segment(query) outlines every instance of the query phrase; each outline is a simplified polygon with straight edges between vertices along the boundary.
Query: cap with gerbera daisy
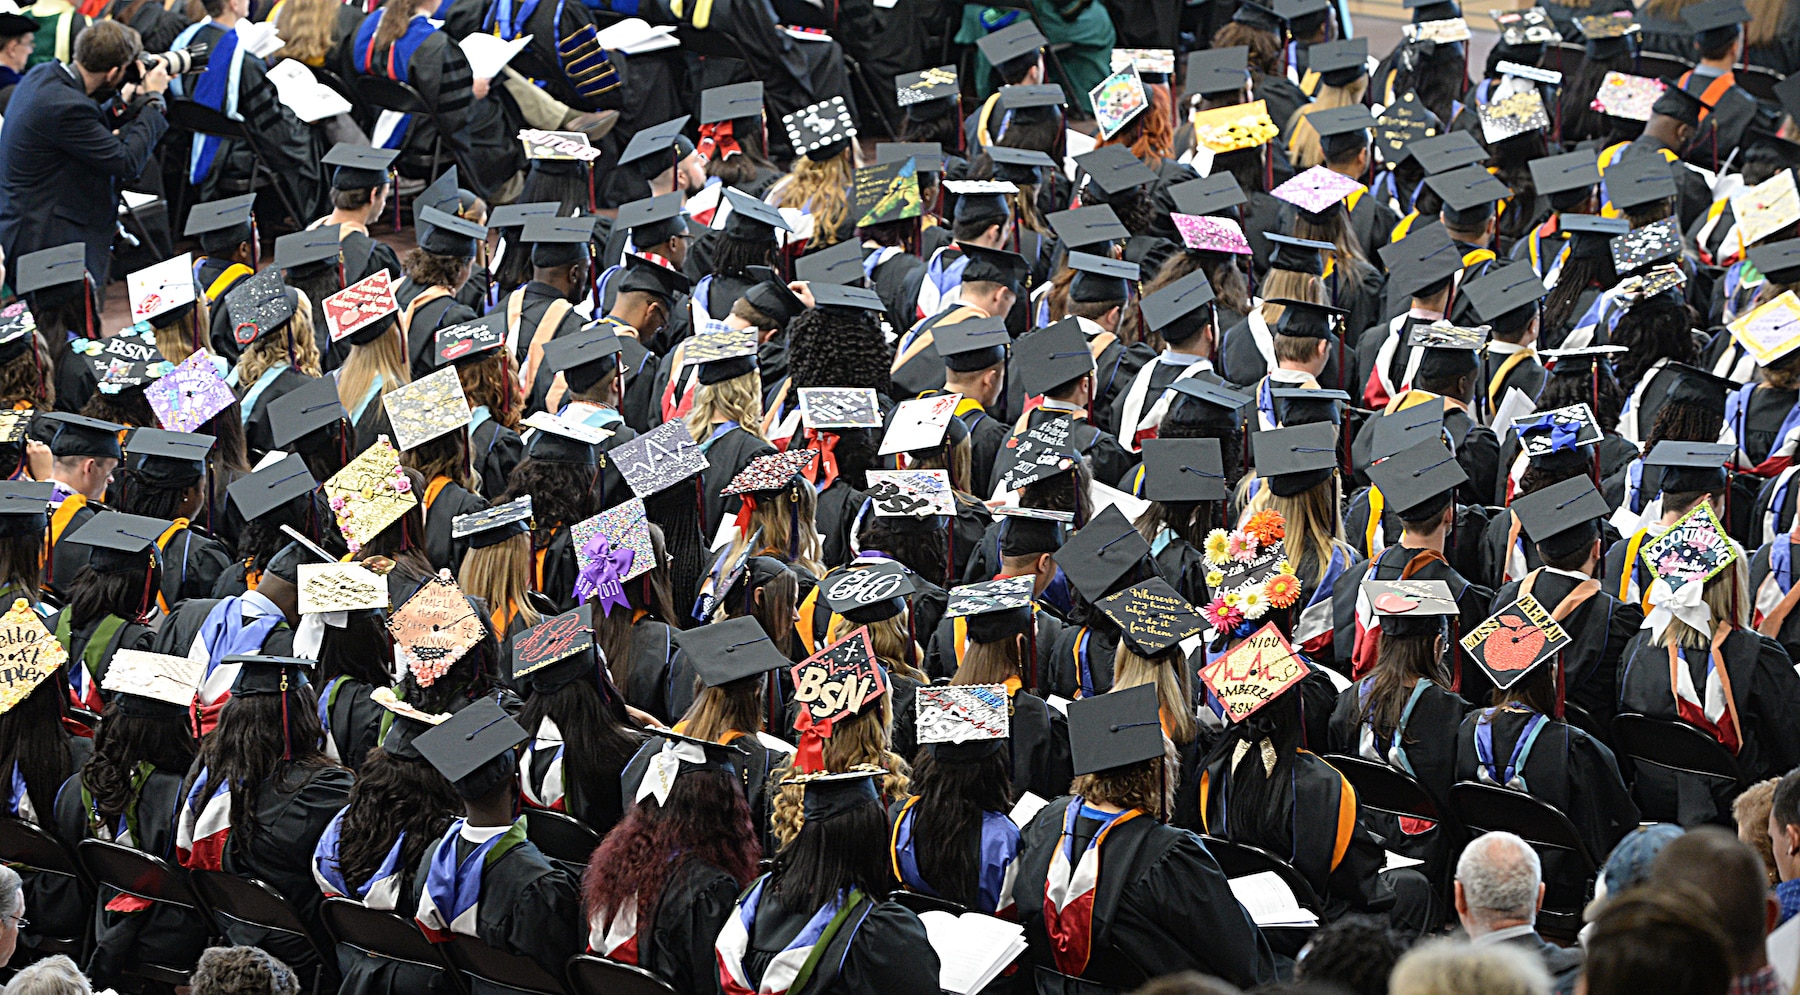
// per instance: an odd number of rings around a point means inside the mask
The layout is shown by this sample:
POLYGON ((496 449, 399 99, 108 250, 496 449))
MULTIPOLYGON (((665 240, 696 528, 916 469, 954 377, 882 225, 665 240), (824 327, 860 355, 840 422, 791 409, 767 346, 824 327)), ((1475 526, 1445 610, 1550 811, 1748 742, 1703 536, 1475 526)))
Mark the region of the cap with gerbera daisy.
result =
POLYGON ((1211 630, 1210 639, 1226 634, 1242 637, 1249 634, 1269 611, 1288 609, 1298 602, 1303 587, 1285 553, 1285 520, 1279 512, 1267 509, 1256 512, 1237 530, 1214 529, 1205 538, 1203 553, 1206 566, 1206 583, 1213 596, 1201 611, 1211 630))

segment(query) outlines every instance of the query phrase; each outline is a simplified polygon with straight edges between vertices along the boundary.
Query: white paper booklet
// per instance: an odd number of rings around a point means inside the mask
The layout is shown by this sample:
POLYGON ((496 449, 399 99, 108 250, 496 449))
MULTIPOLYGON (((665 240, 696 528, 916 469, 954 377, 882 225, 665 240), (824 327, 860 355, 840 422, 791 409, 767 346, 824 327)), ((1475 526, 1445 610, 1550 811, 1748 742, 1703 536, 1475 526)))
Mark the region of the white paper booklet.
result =
POLYGON ((275 85, 280 101, 294 112, 302 121, 310 124, 336 115, 351 112, 352 106, 344 97, 329 87, 319 82, 308 67, 297 60, 285 59, 267 71, 267 78, 275 85))
POLYGON ((1319 924, 1316 915, 1300 907, 1293 893, 1286 883, 1274 871, 1264 871, 1251 875, 1230 879, 1229 884, 1235 896, 1259 927, 1284 926, 1311 926, 1319 924))
POLYGON ((239 36, 239 43, 253 54, 265 60, 283 47, 285 43, 278 34, 273 24, 266 22, 254 22, 246 19, 238 21, 234 29, 239 36))
POLYGON ((940 989, 958 995, 971 995, 979 991, 1025 951, 1027 946, 1021 925, 978 912, 966 912, 959 916, 933 909, 918 916, 926 929, 929 941, 940 960, 940 989))
POLYGON ((675 27, 671 25, 652 26, 640 18, 628 18, 598 31, 598 41, 608 52, 621 51, 628 55, 641 54, 679 46, 679 41, 674 36, 675 27))
POLYGON ((473 79, 491 79, 499 75, 501 71, 532 39, 532 35, 522 35, 510 42, 490 34, 474 33, 458 42, 470 65, 473 79))

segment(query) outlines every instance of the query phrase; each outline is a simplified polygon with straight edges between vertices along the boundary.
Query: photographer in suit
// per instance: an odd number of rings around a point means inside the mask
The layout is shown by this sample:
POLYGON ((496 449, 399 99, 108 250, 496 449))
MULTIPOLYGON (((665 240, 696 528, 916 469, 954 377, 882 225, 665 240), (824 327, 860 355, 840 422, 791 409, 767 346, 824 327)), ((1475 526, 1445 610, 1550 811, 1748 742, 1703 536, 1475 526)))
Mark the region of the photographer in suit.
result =
POLYGON ((97 289, 105 285, 113 236, 117 226, 118 184, 141 174, 167 127, 163 95, 170 78, 159 61, 140 62, 141 45, 137 31, 116 22, 99 20, 87 28, 76 39, 73 65, 50 61, 31 68, 13 92, 0 136, 0 245, 9 259, 76 240, 86 243, 86 267, 97 289), (134 89, 147 95, 128 122, 120 123, 132 94, 114 100, 128 79, 140 78, 134 89))

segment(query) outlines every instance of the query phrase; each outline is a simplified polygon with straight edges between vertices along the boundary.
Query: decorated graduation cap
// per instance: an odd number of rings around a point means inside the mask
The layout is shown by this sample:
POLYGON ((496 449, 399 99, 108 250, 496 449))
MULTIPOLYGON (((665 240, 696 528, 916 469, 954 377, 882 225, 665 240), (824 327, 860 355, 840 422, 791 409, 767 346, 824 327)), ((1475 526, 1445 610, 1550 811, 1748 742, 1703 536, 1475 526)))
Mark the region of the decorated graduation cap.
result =
POLYGON ((1630 37, 1641 33, 1641 25, 1637 24, 1631 10, 1599 15, 1576 17, 1576 25, 1584 37, 1587 55, 1593 59, 1608 59, 1632 53, 1630 37))
POLYGON ((1407 158, 1415 158, 1414 148, 1420 141, 1439 135, 1442 126, 1435 116, 1412 91, 1407 91, 1386 107, 1377 119, 1376 134, 1376 151, 1385 168, 1391 170, 1407 158))
POLYGON ((530 495, 525 495, 512 501, 468 514, 457 516, 452 520, 452 538, 467 541, 470 548, 483 548, 496 545, 518 535, 524 535, 530 530, 532 515, 532 500, 530 495))
POLYGON ((801 256, 795 263, 796 280, 808 282, 815 294, 821 284, 851 285, 860 283, 866 276, 862 268, 863 251, 859 240, 849 239, 827 248, 801 256))
POLYGON ((66 541, 90 547, 89 565, 98 573, 141 572, 150 564, 160 564, 161 558, 157 540, 171 525, 169 521, 103 510, 65 537, 66 541))
POLYGON ((1609 70, 1603 78, 1593 104, 1595 108, 1608 115, 1634 121, 1647 122, 1658 99, 1666 86, 1659 80, 1609 70))
POLYGON ((1010 700, 1004 684, 921 687, 916 696, 916 725, 918 742, 930 750, 936 761, 954 763, 976 763, 1005 749, 1010 730, 1010 700))
POLYGON ((1141 315, 1146 324, 1167 342, 1178 343, 1188 341, 1212 323, 1212 310, 1207 306, 1214 302, 1215 296, 1205 273, 1198 270, 1143 298, 1140 304, 1141 315))
POLYGON ((1239 255, 1252 255, 1252 250, 1238 222, 1230 217, 1213 217, 1174 213, 1170 216, 1186 249, 1197 252, 1212 252, 1239 255))
POLYGON ((335 167, 330 182, 332 190, 367 189, 384 185, 387 181, 389 169, 400 154, 398 149, 382 149, 339 142, 320 160, 323 164, 335 167))
POLYGON ((1574 207, 1591 195, 1593 187, 1599 183, 1598 154, 1593 150, 1580 150, 1569 153, 1532 159, 1529 165, 1534 184, 1538 192, 1552 198, 1552 206, 1560 210, 1574 207))
POLYGON ((963 619, 969 640, 980 643, 992 643, 1018 635, 1029 635, 1033 627, 1034 576, 1023 575, 956 587, 949 592, 945 618, 963 619))
POLYGON ((1190 119, 1197 144, 1206 148, 1216 155, 1259 148, 1279 134, 1279 129, 1269 117, 1266 101, 1258 99, 1247 103, 1195 112, 1190 119))
POLYGON ((791 668, 795 703, 801 706, 795 728, 801 735, 794 765, 803 772, 822 769, 822 739, 831 735, 838 721, 860 713, 888 690, 887 678, 877 659, 866 626, 862 626, 791 668))
POLYGON ((927 397, 909 398, 896 405, 892 412, 877 455, 886 456, 934 448, 941 445, 961 395, 952 394, 940 394, 927 397))
POLYGON ((1609 244, 1615 269, 1622 275, 1663 262, 1675 260, 1681 253, 1681 237, 1674 218, 1669 218, 1611 237, 1609 244))
POLYGON ((584 677, 604 686, 606 680, 600 676, 601 669, 595 649, 591 604, 581 604, 572 610, 550 617, 516 635, 513 640, 511 676, 514 682, 530 692, 550 694, 584 677))
POLYGON ((1482 162, 1488 157, 1488 153, 1468 131, 1457 130, 1412 141, 1407 148, 1408 154, 1415 158, 1429 175, 1447 173, 1482 162))
POLYGON ((1081 327, 1073 318, 1067 318, 1048 327, 1018 338, 1014 348, 1023 386, 1028 395, 1049 394, 1094 372, 1094 361, 1081 327))
POLYGON ((1117 590, 1120 582, 1130 576, 1142 560, 1150 555, 1149 545, 1116 506, 1108 506, 1096 515, 1053 555, 1077 591, 1090 602, 1096 602, 1117 590))
POLYGON ((0 535, 10 537, 42 535, 48 524, 48 507, 54 488, 51 483, 21 480, 0 482, 0 535))
POLYGON ((1324 272, 1324 258, 1322 254, 1335 248, 1332 242, 1299 238, 1270 231, 1265 236, 1272 245, 1273 251, 1269 263, 1270 268, 1318 276, 1324 272))
POLYGON ((959 95, 959 80, 956 65, 946 65, 898 75, 894 77, 897 104, 903 108, 925 103, 953 100, 959 95))
POLYGON ((1268 622, 1199 672, 1202 683, 1220 703, 1228 720, 1234 723, 1242 722, 1282 696, 1306 677, 1308 668, 1276 625, 1268 622))
POLYGON ((419 503, 419 496, 412 491, 410 480, 401 469, 399 453, 384 435, 324 483, 325 495, 351 551, 357 551, 419 503))
POLYGON ((1516 419, 1512 425, 1520 440, 1521 448, 1528 458, 1537 458, 1558 451, 1574 451, 1579 447, 1598 443, 1605 436, 1587 403, 1579 403, 1538 413, 1516 419))
POLYGON ((469 421, 470 408, 457 370, 446 367, 393 389, 383 396, 384 408, 390 419, 395 443, 403 450, 412 450, 449 433, 467 429, 469 421))
POLYGON ((1158 696, 1154 685, 1144 684, 1074 701, 1067 710, 1073 770, 1076 776, 1121 768, 1163 757, 1163 743, 1158 696))
POLYGON ((193 704, 196 691, 205 672, 207 661, 122 648, 115 650, 101 684, 102 689, 117 695, 121 711, 133 717, 169 720, 186 715, 193 704))
POLYGON ((1046 220, 1067 249, 1101 252, 1108 243, 1132 237, 1109 205, 1102 204, 1049 214, 1046 220))
POLYGON ((1542 281, 1523 261, 1492 269, 1479 279, 1471 281, 1463 290, 1463 299, 1478 318, 1497 334, 1510 334, 1526 326, 1537 314, 1537 303, 1547 294, 1542 281))
POLYGON ((1319 164, 1291 178, 1274 189, 1272 195, 1296 207, 1308 217, 1318 218, 1333 212, 1352 193, 1366 189, 1360 182, 1319 164))
POLYGON ((123 456, 117 436, 127 428, 122 424, 64 412, 46 412, 36 415, 37 420, 45 427, 39 427, 39 433, 48 432, 47 443, 53 455, 58 457, 73 456, 109 457, 121 460, 123 456))
POLYGON ((481 615, 456 584, 446 579, 434 578, 428 580, 388 618, 387 627, 394 640, 396 663, 403 664, 421 686, 430 686, 443 677, 455 663, 472 650, 487 634, 481 615))
POLYGON ((859 134, 843 96, 834 96, 829 99, 802 108, 783 117, 782 121, 790 141, 795 150, 813 161, 825 161, 839 154, 859 134))
POLYGON ((234 340, 244 349, 266 334, 285 328, 294 316, 298 300, 297 292, 283 284, 274 269, 269 269, 241 281, 225 296, 224 305, 234 340))
POLYGON ((794 484, 818 456, 816 450, 805 449, 765 454, 749 462, 721 491, 721 496, 728 496, 778 492, 794 484))
POLYGON ((137 463, 133 468, 134 475, 145 480, 166 485, 190 483, 205 476, 207 459, 215 441, 213 436, 191 432, 174 432, 150 428, 136 428, 128 438, 123 450, 137 463))
POLYGON ((61 667, 69 663, 68 653, 25 598, 18 598, 0 619, 0 631, 4 631, 6 650, 0 656, 0 715, 10 711, 28 697, 61 667))
POLYGON ((1390 287, 1394 292, 1416 298, 1433 296, 1442 290, 1451 278, 1463 270, 1462 255, 1446 230, 1440 224, 1412 228, 1404 239, 1387 245, 1378 250, 1380 259, 1389 271, 1390 287))
POLYGON ((1136 263, 1083 252, 1069 252, 1067 263, 1075 274, 1069 285, 1069 300, 1084 302, 1123 301, 1130 296, 1131 287, 1140 279, 1140 266, 1136 263))
POLYGON ((1089 91, 1089 100, 1094 112, 1099 137, 1104 140, 1113 137, 1150 107, 1150 100, 1144 86, 1144 80, 1133 63, 1128 62, 1121 68, 1117 68, 1089 91))
POLYGON ((37 329, 37 324, 26 300, 19 299, 0 308, 0 363, 7 362, 24 354, 33 342, 33 334, 37 329))
POLYGON ((1529 594, 1521 594, 1519 598, 1490 617, 1461 639, 1461 645, 1498 689, 1507 690, 1540 664, 1553 657, 1573 641, 1545 607, 1529 594))
POLYGON ((242 243, 252 241, 254 236, 252 214, 256 194, 250 193, 194 205, 190 210, 183 234, 190 237, 198 237, 202 250, 211 253, 228 251, 242 243))
POLYGON ((867 567, 842 571, 821 581, 819 587, 820 599, 832 612, 858 624, 868 624, 894 617, 904 610, 908 599, 917 590, 911 573, 895 561, 884 561, 867 567))
POLYGON ((797 388, 798 400, 802 423, 807 428, 818 430, 858 429, 879 428, 883 422, 876 391, 872 388, 837 387, 797 388))
MULTIPOLYGON (((434 367, 442 367, 453 363, 459 366, 485 358, 489 352, 504 345, 507 333, 505 314, 503 310, 470 321, 439 328, 434 335, 432 358, 434 367)), ((552 347, 577 336, 566 336, 552 340, 544 346, 546 363, 552 347)))
POLYGON ((383 750, 393 757, 424 763, 425 759, 413 745, 417 737, 429 731, 450 718, 452 713, 427 713, 399 699, 391 687, 375 688, 370 699, 394 717, 380 744, 383 750))
MULTIPOLYGON (((136 271, 126 277, 131 318, 135 322, 147 321, 156 328, 166 327, 193 310, 198 295, 194 280, 192 253, 183 254, 136 271)), ((336 244, 334 231, 333 254, 335 259, 336 244)))
MULTIPOLYGON (((692 285, 687 277, 664 261, 636 252, 627 252, 624 258, 624 272, 619 276, 618 293, 646 293, 672 303, 677 294, 686 292, 692 285)), ((537 257, 534 250, 534 263, 537 257)))
POLYGON ((1018 490, 1060 474, 1073 468, 1080 458, 1071 441, 1072 419, 1066 416, 1057 416, 1030 426, 1022 433, 1009 437, 997 457, 996 468, 1006 466, 999 476, 1001 490, 1009 491, 1018 490), (1004 462, 1010 456, 1011 464, 1004 462))
POLYGON ((1338 427, 1330 422, 1316 422, 1255 433, 1250 436, 1255 470, 1269 485, 1275 495, 1289 497, 1302 493, 1331 478, 1338 468, 1338 427))
POLYGON ((754 328, 724 329, 691 336, 686 342, 684 354, 685 361, 697 366, 697 378, 701 384, 717 384, 754 372, 757 367, 757 334, 754 328))
POLYGON ((1038 52, 1049 44, 1044 35, 1028 17, 1022 17, 1012 23, 976 40, 978 49, 991 65, 1004 73, 1007 63, 1028 58, 1036 58, 1038 52))
POLYGON ((1494 213, 1496 202, 1511 196, 1513 191, 1480 165, 1469 165, 1445 172, 1429 175, 1425 182, 1443 201, 1442 213, 1446 223, 1470 227, 1478 226, 1494 213))
POLYGON ((1387 504, 1404 520, 1417 521, 1439 511, 1452 500, 1455 490, 1468 480, 1467 474, 1440 438, 1429 438, 1369 467, 1367 472, 1372 483, 1380 489, 1387 504))
POLYGON ((246 521, 254 521, 288 505, 292 502, 312 493, 317 484, 302 456, 295 453, 234 481, 228 487, 228 496, 234 502, 246 521))
MULTIPOLYGON (((1215 215, 1247 202, 1247 197, 1233 174, 1222 170, 1204 178, 1182 182, 1168 187, 1167 191, 1178 212, 1188 215, 1199 216, 1215 215)), ((1197 248, 1190 244, 1188 248, 1197 248)))
POLYGON ((1725 462, 1733 452, 1730 444, 1661 440, 1644 459, 1646 466, 1662 468, 1661 488, 1666 493, 1720 492, 1727 484, 1725 462))
POLYGON ((1514 138, 1548 130, 1552 122, 1541 91, 1535 87, 1477 104, 1478 119, 1484 139, 1492 145, 1514 138))
POLYGON ((440 724, 414 738, 412 747, 453 785, 459 796, 468 800, 481 800, 499 789, 517 773, 516 747, 528 739, 530 735, 491 698, 483 697, 475 700, 440 724))
POLYGON ((85 262, 85 245, 79 241, 30 253, 18 258, 11 279, 17 293, 26 294, 84 283, 88 277, 85 262))
POLYGON ((419 209, 416 216, 420 248, 437 255, 471 259, 476 253, 477 244, 487 237, 487 227, 456 215, 427 206, 419 209))
POLYGON ((612 435, 610 431, 545 411, 538 411, 523 421, 522 425, 534 429, 524 446, 528 457, 538 462, 590 467, 598 462, 597 447, 612 435))
MULTIPOLYGON (((1088 174, 1091 186, 1105 197, 1095 197, 1091 191, 1088 200, 1106 200, 1132 194, 1137 188, 1157 182, 1158 176, 1125 146, 1109 144, 1075 158, 1077 165, 1088 174)), ((1119 202, 1130 203, 1129 195, 1119 202)))
POLYGON ((1361 582, 1361 593, 1379 619, 1383 634, 1399 638, 1413 638, 1437 635, 1444 631, 1446 619, 1459 615, 1459 608, 1451 593, 1447 582, 1439 580, 1409 579, 1389 581, 1366 579, 1361 582))
POLYGON ((1187 60, 1186 92, 1204 97, 1220 97, 1240 93, 1249 82, 1247 45, 1197 50, 1190 53, 1187 60))
POLYGON ((588 255, 588 244, 592 236, 595 219, 592 215, 566 218, 553 215, 536 215, 526 219, 520 240, 531 246, 531 262, 534 267, 554 267, 571 265, 585 260, 588 255))
POLYGON ((315 433, 321 433, 347 419, 348 415, 337 394, 335 380, 331 377, 318 377, 310 380, 299 387, 269 402, 268 409, 276 446, 280 448, 294 447, 303 451, 312 448, 302 443, 315 433))
POLYGON ((1627 157, 1611 165, 1604 173, 1605 188, 1612 205, 1623 211, 1673 198, 1677 195, 1677 187, 1668 164, 1658 155, 1627 157))
POLYGON ((1599 534, 1598 522, 1609 516, 1611 509, 1587 475, 1578 475, 1514 499, 1511 507, 1526 533, 1538 547, 1541 555, 1559 560, 1587 550, 1599 534))
POLYGON ((777 208, 732 187, 726 187, 724 196, 731 209, 724 223, 723 231, 727 237, 748 241, 766 242, 774 240, 774 230, 791 231, 791 227, 777 208))
POLYGON ((1178 646, 1181 641, 1200 634, 1206 626, 1198 609, 1183 598, 1161 577, 1154 578, 1097 601, 1096 606, 1121 630, 1123 639, 1131 651, 1142 657, 1154 657, 1178 646))
POLYGON ((695 442, 684 425, 677 421, 670 421, 613 449, 610 454, 614 464, 638 498, 646 498, 705 470, 709 464, 706 455, 695 442))

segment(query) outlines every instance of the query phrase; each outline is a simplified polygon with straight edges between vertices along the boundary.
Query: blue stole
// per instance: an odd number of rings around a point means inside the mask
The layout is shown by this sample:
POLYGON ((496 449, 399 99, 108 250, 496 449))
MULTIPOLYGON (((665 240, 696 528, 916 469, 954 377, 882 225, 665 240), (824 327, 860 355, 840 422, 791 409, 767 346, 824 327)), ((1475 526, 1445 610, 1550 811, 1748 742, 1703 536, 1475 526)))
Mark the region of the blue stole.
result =
POLYGON ((242 422, 246 425, 253 412, 254 407, 260 396, 288 367, 282 363, 268 368, 249 389, 241 401, 241 414, 242 422))
MULTIPOLYGON (((983 811, 979 837, 978 887, 980 910, 991 914, 998 909, 1007 897, 1001 893, 1007 869, 1016 858, 1020 844, 1020 831, 1004 812, 983 811)), ((918 868, 914 830, 916 797, 903 811, 896 823, 893 852, 900 879, 911 890, 935 897, 939 894, 925 882, 918 868)))
MULTIPOLYGON (((383 60, 376 61, 374 49, 374 38, 386 9, 364 19, 357 33, 353 50, 354 66, 359 73, 383 76, 401 82, 409 82, 408 65, 413 54, 436 30, 426 15, 420 14, 414 17, 401 37, 395 41, 383 60)), ((411 115, 401 115, 398 122, 381 144, 381 148, 396 149, 403 147, 409 127, 411 115)))
POLYGON ((489 10, 483 24, 483 31, 493 31, 506 41, 511 41, 524 31, 540 0, 526 0, 515 9, 514 0, 499 0, 489 10))
MULTIPOLYGON (((171 78, 170 87, 179 96, 189 96, 195 101, 220 112, 232 120, 242 121, 238 108, 242 67, 246 51, 239 46, 239 36, 235 30, 223 28, 208 18, 185 29, 171 47, 176 50, 186 50, 200 30, 208 25, 221 27, 223 33, 212 45, 206 67, 194 84, 192 94, 184 94, 185 84, 180 77, 171 78)), ((192 137, 190 156, 189 181, 197 185, 208 177, 221 143, 219 137, 197 134, 192 137)))
POLYGON ((373 885, 392 877, 397 873, 405 838, 403 831, 397 838, 377 870, 361 888, 351 888, 342 876, 338 858, 342 840, 342 823, 344 814, 341 809, 327 826, 315 850, 314 867, 316 876, 331 887, 338 894, 361 901, 366 899, 373 885))
POLYGON ((1548 723, 1547 717, 1537 713, 1532 713, 1514 746, 1504 771, 1496 764, 1493 744, 1492 721, 1499 708, 1484 709, 1475 728, 1474 737, 1479 767, 1477 772, 1496 785, 1516 790, 1528 791, 1523 769, 1538 735, 1548 723))

